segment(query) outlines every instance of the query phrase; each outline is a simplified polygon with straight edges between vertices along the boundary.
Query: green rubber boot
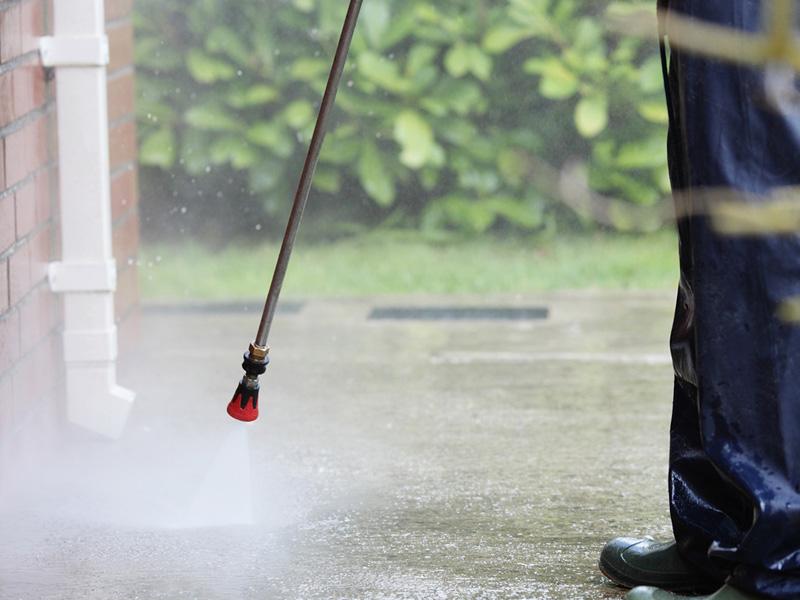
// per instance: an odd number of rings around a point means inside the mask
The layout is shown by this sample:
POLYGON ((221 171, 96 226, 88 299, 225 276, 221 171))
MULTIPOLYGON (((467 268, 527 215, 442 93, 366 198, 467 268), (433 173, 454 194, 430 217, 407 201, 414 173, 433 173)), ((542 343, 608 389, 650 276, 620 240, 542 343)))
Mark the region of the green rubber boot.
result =
POLYGON ((614 539, 606 544, 601 553, 599 567, 602 573, 614 583, 622 587, 633 588, 639 586, 650 586, 680 593, 709 593, 719 588, 722 582, 713 580, 690 565, 681 557, 674 542, 660 543, 651 538, 623 538, 614 539))
POLYGON ((697 596, 685 596, 676 594, 660 589, 652 587, 638 587, 633 589, 625 596, 625 600, 758 600, 760 597, 743 592, 729 585, 725 585, 711 595, 699 597, 697 596))

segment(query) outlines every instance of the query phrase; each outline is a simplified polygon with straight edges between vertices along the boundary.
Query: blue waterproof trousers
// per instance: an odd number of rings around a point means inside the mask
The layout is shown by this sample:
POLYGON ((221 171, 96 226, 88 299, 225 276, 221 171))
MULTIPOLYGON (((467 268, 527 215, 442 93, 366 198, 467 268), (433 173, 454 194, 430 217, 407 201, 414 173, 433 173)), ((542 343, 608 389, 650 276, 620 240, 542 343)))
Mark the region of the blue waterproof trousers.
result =
MULTIPOLYGON (((669 491, 674 534, 684 557, 701 569, 744 590, 776 599, 800 599, 800 326, 778 318, 775 312, 783 300, 800 295, 800 237, 796 235, 727 236, 716 233, 706 215, 679 218, 681 278, 671 343, 676 379, 671 437, 669 491)), ((693 198, 707 188, 731 188, 760 203, 773 189, 800 184, 800 112, 782 114, 765 103, 763 70, 716 61, 685 52, 671 43, 667 92, 670 109, 669 156, 673 186, 685 203, 678 212, 693 208, 693 198)), ((661 0, 669 9, 697 19, 749 31, 761 29, 761 3, 757 0, 661 0)))

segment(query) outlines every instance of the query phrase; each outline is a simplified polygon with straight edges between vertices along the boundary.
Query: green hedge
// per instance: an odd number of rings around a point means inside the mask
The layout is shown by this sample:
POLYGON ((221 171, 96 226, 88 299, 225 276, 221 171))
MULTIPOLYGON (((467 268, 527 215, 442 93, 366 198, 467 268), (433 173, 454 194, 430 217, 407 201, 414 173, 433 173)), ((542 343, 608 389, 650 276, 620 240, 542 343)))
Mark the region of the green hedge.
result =
MULTIPOLYGON (((527 231, 569 221, 592 227, 590 216, 570 214, 553 188, 537 178, 535 165, 545 163, 558 168, 577 157, 587 162, 590 187, 626 205, 653 206, 668 188, 665 149, 665 111, 656 43, 609 33, 605 25, 609 14, 652 8, 655 2, 588 0, 366 0, 337 105, 336 119, 325 145, 315 180, 316 192, 340 196, 335 201, 357 203, 368 197, 379 215, 425 228, 453 228, 477 233, 503 224, 527 231)), ((343 0, 137 0, 137 56, 142 165, 198 177, 220 168, 233 169, 267 213, 286 208, 303 157, 347 2, 343 0)), ((618 229, 633 227, 622 209, 609 216, 618 229)))

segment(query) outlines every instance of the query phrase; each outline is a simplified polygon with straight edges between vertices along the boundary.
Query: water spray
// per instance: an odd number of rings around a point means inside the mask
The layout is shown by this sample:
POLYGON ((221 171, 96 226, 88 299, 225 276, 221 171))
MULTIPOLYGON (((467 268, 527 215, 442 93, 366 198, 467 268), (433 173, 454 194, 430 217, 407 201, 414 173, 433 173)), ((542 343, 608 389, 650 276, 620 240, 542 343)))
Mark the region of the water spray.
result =
POLYGON ((255 340, 244 355, 243 368, 245 372, 227 409, 228 414, 235 419, 248 422, 258 419, 259 378, 266 370, 269 360, 268 338, 286 272, 302 217, 308 198, 314 173, 327 128, 328 119, 335 100, 363 0, 350 0, 349 5, 318 114, 314 130, 295 194, 291 211, 255 340))

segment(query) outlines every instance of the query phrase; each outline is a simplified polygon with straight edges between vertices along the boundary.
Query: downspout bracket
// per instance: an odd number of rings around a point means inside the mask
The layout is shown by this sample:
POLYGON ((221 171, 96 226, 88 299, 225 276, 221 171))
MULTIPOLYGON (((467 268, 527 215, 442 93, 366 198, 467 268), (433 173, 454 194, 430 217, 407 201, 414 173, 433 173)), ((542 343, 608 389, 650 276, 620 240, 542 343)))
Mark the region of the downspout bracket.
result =
POLYGON ((56 293, 73 292, 112 292, 116 290, 116 266, 113 260, 104 262, 53 262, 48 265, 48 277, 51 290, 56 293))
POLYGON ((109 62, 109 47, 107 35, 85 36, 49 36, 39 38, 39 48, 43 67, 79 67, 106 66, 109 62))

